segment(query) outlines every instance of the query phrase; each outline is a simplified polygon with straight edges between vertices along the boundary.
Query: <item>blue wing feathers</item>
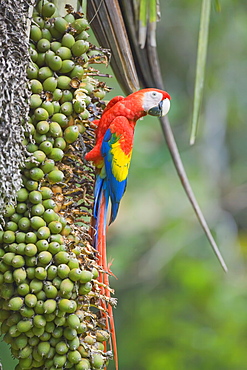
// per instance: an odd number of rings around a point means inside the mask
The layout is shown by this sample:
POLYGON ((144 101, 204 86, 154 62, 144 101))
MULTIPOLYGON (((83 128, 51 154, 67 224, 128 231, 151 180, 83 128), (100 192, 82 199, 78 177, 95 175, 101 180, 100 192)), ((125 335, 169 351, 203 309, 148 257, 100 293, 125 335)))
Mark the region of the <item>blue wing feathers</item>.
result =
POLYGON ((106 202, 106 206, 105 221, 106 223, 106 218, 107 210, 110 197, 111 203, 111 209, 110 224, 114 221, 118 213, 119 205, 125 191, 127 183, 127 179, 121 182, 117 181, 112 172, 112 166, 111 141, 115 139, 116 140, 120 139, 115 136, 111 133, 110 129, 108 129, 105 134, 101 149, 102 156, 104 157, 104 170, 97 177, 95 187, 95 194, 94 217, 97 219, 99 213, 100 201, 102 195, 104 191, 106 202), (105 175, 102 173, 105 172, 105 175))

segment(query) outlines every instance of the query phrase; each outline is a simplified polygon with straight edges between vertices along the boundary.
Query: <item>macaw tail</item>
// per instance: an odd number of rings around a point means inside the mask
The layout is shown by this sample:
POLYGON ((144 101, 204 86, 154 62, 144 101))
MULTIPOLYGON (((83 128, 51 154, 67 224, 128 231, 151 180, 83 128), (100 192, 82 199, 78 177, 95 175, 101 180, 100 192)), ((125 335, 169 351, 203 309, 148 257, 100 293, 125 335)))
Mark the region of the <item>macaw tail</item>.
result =
POLYGON ((96 223, 95 227, 96 231, 95 238, 95 247, 98 252, 98 263, 102 268, 102 272, 100 272, 98 280, 101 292, 102 300, 101 304, 103 309, 103 315, 106 320, 106 329, 110 332, 111 338, 111 347, 114 357, 115 366, 116 370, 118 370, 118 359, 116 337, 115 327, 113 314, 111 294, 109 284, 109 277, 110 271, 107 263, 106 248, 106 237, 107 219, 108 199, 110 198, 105 195, 104 184, 104 179, 98 177, 96 181, 95 190, 95 197, 94 216, 96 220, 96 223))

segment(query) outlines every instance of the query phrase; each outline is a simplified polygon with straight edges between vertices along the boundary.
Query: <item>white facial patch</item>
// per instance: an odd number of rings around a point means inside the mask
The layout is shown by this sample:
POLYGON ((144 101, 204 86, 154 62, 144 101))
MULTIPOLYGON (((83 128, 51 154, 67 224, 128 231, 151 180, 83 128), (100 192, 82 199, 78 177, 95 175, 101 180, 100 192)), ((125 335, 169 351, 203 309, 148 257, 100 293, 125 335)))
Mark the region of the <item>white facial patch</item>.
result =
MULTIPOLYGON (((149 91, 144 94, 143 107, 144 111, 147 112, 152 108, 158 105, 162 99, 163 97, 162 93, 155 91, 149 91)), ((167 100, 169 99, 164 99, 167 100)))

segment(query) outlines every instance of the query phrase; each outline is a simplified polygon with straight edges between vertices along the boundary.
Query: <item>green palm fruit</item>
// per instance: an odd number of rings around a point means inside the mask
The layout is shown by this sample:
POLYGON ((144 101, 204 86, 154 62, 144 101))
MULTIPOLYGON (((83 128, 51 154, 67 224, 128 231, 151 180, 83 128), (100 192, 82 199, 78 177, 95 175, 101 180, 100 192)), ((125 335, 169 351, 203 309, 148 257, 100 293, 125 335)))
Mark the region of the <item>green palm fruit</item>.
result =
POLYGON ((61 137, 57 138, 56 137, 54 144, 54 148, 58 148, 64 151, 64 150, 66 147, 66 141, 61 137))
POLYGON ((51 44, 51 46, 50 46, 52 51, 56 52, 62 45, 61 43, 57 41, 53 41, 51 44))
POLYGON ((46 134, 49 130, 49 126, 50 128, 48 121, 39 121, 36 126, 36 129, 39 134, 46 134))
MULTIPOLYGON (((32 160, 33 159, 39 163, 41 163, 45 160, 46 156, 45 153, 39 150, 38 150, 34 152, 32 156, 32 160)), ((44 120, 43 122, 45 122, 44 120)), ((40 126, 39 127, 40 129, 40 126)))
POLYGON ((83 66, 79 65, 76 65, 70 73, 70 77, 73 78, 77 77, 77 78, 81 79, 84 75, 85 71, 83 66))
POLYGON ((74 125, 75 126, 70 126, 65 129, 64 134, 64 138, 66 142, 70 144, 77 140, 78 136, 79 136, 79 132, 78 127, 74 125))
POLYGON ((41 166, 41 170, 46 174, 50 172, 54 169, 55 165, 55 162, 51 159, 46 159, 42 165, 41 166))
MULTIPOLYGON (((29 153, 34 153, 37 149, 38 151, 38 146, 36 144, 30 143, 28 144, 27 144, 26 148, 29 153)), ((26 181, 24 185, 26 186, 26 182, 27 183, 26 181)))
MULTIPOLYGON (((42 290, 37 293, 37 297, 38 301, 40 301, 44 302, 44 301, 46 298, 45 292, 42 290)), ((42 313, 44 313, 43 310, 42 313)))
POLYGON ((81 359, 78 363, 78 364, 75 365, 75 370, 90 370, 91 367, 89 361, 86 359, 85 358, 81 359))
MULTIPOLYGON (((31 215, 34 216, 39 216, 43 214, 45 210, 42 204, 37 204, 33 206, 32 205, 31 211, 31 215)), ((35 243, 37 241, 37 237, 35 233, 30 232, 26 234, 25 242, 27 243, 30 242, 35 243)))
POLYGON ((56 9, 55 5, 53 3, 47 2, 49 3, 44 4, 42 8, 41 13, 44 17, 51 17, 54 13, 56 9))
MULTIPOLYGON (((39 52, 45 52, 50 49, 50 42, 49 40, 45 38, 41 38, 38 42, 37 44, 37 48, 39 52)), ((49 32, 48 29, 47 31, 49 32)))
POLYGON ((75 268, 71 270, 70 269, 69 278, 73 281, 77 281, 81 280, 81 278, 83 271, 79 268, 75 268))
POLYGON ((6 223, 6 227, 8 230, 15 231, 13 232, 17 231, 18 227, 18 226, 15 222, 11 221, 9 221, 6 223))
POLYGON ((38 79, 42 81, 46 80, 48 78, 53 76, 53 72, 52 71, 49 67, 45 66, 44 66, 40 68, 38 74, 38 79))
MULTIPOLYGON (((54 93, 55 89, 56 91, 57 83, 57 79, 53 76, 46 78, 43 83, 43 89, 44 91, 48 91, 54 93)), ((50 67, 55 71, 54 67, 52 67, 54 68, 50 67)), ((53 105, 53 109, 54 111, 54 107, 53 105)), ((54 59, 56 58, 55 56, 54 59)), ((52 114, 51 112, 50 115, 52 114)))
POLYGON ((56 309, 57 308, 57 304, 55 300, 53 299, 47 299, 44 303, 44 312, 45 314, 49 314, 53 313, 56 309))
POLYGON ((49 134, 53 137, 58 137, 62 136, 62 130, 60 125, 56 122, 51 122, 49 126, 49 134))
POLYGON ((101 353, 94 352, 93 354, 92 352, 91 360, 92 364, 95 369, 102 369, 103 366, 105 362, 105 360, 101 353))
POLYGON ((46 226, 46 223, 42 217, 37 216, 33 216, 30 220, 31 224, 31 227, 36 230, 37 230, 41 227, 46 226))
POLYGON ((32 65, 31 63, 27 69, 27 75, 29 79, 37 79, 38 75, 39 68, 38 67, 35 63, 32 63, 32 65))
MULTIPOLYGON (((27 283, 23 283, 19 284, 20 283, 19 281, 15 281, 20 285, 18 285, 17 289, 17 293, 21 296, 23 296, 27 295, 30 291, 29 285, 27 283)), ((19 269, 17 269, 13 272, 15 272, 19 269)), ((25 271, 24 269, 21 271, 25 271)))
MULTIPOLYGON (((29 257, 31 257, 35 256, 38 250, 35 244, 29 243, 27 245, 26 243, 25 251, 25 255, 29 257)), ((39 216, 35 216, 33 217, 37 217, 39 216)), ((42 218, 41 220, 43 221, 42 218)), ((32 226, 32 221, 31 224, 32 226)), ((32 227, 34 228, 33 225, 32 227)))
POLYGON ((87 41, 83 40, 78 40, 72 45, 71 49, 73 56, 78 57, 82 55, 83 54, 88 51, 89 47, 89 43, 87 41))
POLYGON ((47 277, 50 281, 54 279, 57 275, 57 266, 51 265, 50 265, 47 270, 47 277))
POLYGON ((91 292, 92 288, 92 285, 89 281, 88 283, 82 284, 80 284, 79 290, 79 294, 83 295, 85 294, 89 294, 87 293, 91 292))
MULTIPOLYGON (((73 340, 69 341, 68 342, 69 349, 73 351, 78 349, 79 345, 80 345, 80 341, 78 337, 75 337, 73 340)), ((77 331, 79 328, 78 326, 77 331)))
POLYGON ((37 108, 37 110, 36 108, 34 112, 35 118, 39 121, 44 121, 48 119, 49 117, 49 115, 47 111, 45 110, 47 109, 41 108, 37 108))
POLYGON ((71 85, 70 87, 71 78, 67 76, 58 76, 57 81, 57 87, 64 90, 66 89, 70 89, 71 85))
POLYGON ((38 54, 37 51, 31 48, 29 51, 31 59, 33 62, 36 62, 38 58, 38 54))
MULTIPOLYGON (((48 156, 49 158, 54 160, 55 161, 61 161, 62 157, 63 159, 64 153, 61 149, 57 148, 53 148, 51 151, 51 152, 48 156)), ((56 172, 58 177, 60 176, 60 171, 57 170, 56 172)), ((55 172, 54 175, 55 177, 55 172)), ((57 182, 59 182, 58 180, 57 182)))
POLYGON ((52 102, 54 107, 54 112, 55 114, 60 112, 60 105, 58 101, 54 101, 52 102))
POLYGON ((55 368, 63 368, 63 367, 65 364, 67 360, 67 357, 64 355, 55 354, 53 358, 53 364, 55 368))
POLYGON ((69 25, 67 21, 64 18, 60 17, 56 17, 54 22, 54 26, 56 30, 60 33, 64 33, 67 29, 69 25))
POLYGON ((73 106, 71 102, 67 101, 68 102, 64 102, 61 106, 61 113, 67 116, 70 116, 72 114, 73 110, 73 106))
POLYGON ((62 61, 63 60, 70 60, 72 56, 71 50, 68 47, 62 46, 56 50, 56 55, 60 57, 62 61))
MULTIPOLYGON (((64 330, 64 337, 68 340, 72 340, 77 337, 77 333, 76 329, 71 329, 73 328, 66 327, 64 330)), ((62 301, 69 301, 65 299, 65 300, 62 301)), ((70 300, 69 302, 71 302, 70 300)))
MULTIPOLYGON (((52 116, 54 113, 54 107, 52 103, 53 102, 48 101, 44 101, 41 106, 43 108, 48 112, 49 116, 52 116)), ((56 83, 56 78, 55 81, 56 83)), ((47 82, 47 79, 46 80, 47 82)))
MULTIPOLYGON (((47 0, 41 0, 37 5, 30 31, 30 55, 32 61, 27 69, 31 92, 29 120, 23 143, 30 155, 22 169, 23 185, 17 196, 17 204, 7 209, 4 229, 0 233, 0 300, 2 315, 6 312, 6 319, 2 327, 5 341, 11 344, 13 355, 18 358, 19 364, 16 369, 21 370, 48 368, 47 370, 66 368, 76 370, 95 368, 106 365, 103 342, 110 338, 100 338, 97 328, 97 318, 90 310, 91 298, 97 307, 97 287, 94 291, 95 298, 86 297, 87 307, 84 315, 82 301, 78 301, 78 295, 82 297, 91 291, 95 285, 94 279, 98 279, 98 271, 91 266, 95 264, 93 253, 85 254, 80 234, 70 225, 73 207, 66 209, 67 193, 77 188, 76 180, 84 173, 78 171, 82 156, 78 152, 79 141, 73 144, 88 126, 87 120, 90 116, 94 119, 93 110, 88 111, 85 107, 96 101, 101 110, 99 99, 103 99, 105 91, 98 82, 88 76, 88 36, 88 22, 77 14, 71 13, 59 18, 55 5, 47 0), (81 349, 84 340, 87 348, 81 349), (92 314, 92 322, 87 319, 92 314), (99 360, 95 355, 100 353, 99 360), (76 176, 70 177, 74 171, 76 176), (6 320, 11 311, 10 319, 6 320), (96 324, 94 329, 91 323, 96 324), (86 335, 89 329, 90 335, 86 335)), ((78 195, 76 191, 74 199, 76 204, 78 195)), ((75 220, 75 226, 80 230, 81 224, 77 225, 75 220)))
POLYGON ((58 71, 60 70, 62 66, 62 62, 63 62, 60 56, 55 54, 50 58, 48 63, 50 68, 54 71, 58 71))
POLYGON ((23 304, 23 298, 19 297, 14 297, 10 299, 8 305, 9 309, 13 311, 19 311, 23 304))
POLYGON ((75 268, 79 268, 79 263, 78 258, 74 257, 71 257, 69 261, 68 260, 68 265, 71 270, 75 268))
MULTIPOLYGON (((48 251, 41 251, 38 255, 38 260, 41 264, 46 266, 47 265, 51 262, 52 258, 52 254, 48 251)), ((46 229, 50 230, 47 228, 46 228, 46 229)), ((49 233, 48 231, 47 233, 49 233)))
POLYGON ((68 23, 70 23, 74 22, 75 18, 73 14, 71 13, 69 13, 65 15, 64 18, 68 23))
POLYGON ((47 272, 44 267, 40 267, 42 266, 38 267, 35 270, 35 278, 41 280, 45 280, 47 276, 47 272))
POLYGON ((47 240, 38 240, 36 243, 37 248, 39 252, 43 251, 48 250, 48 248, 49 244, 47 240))
POLYGON ((33 137, 37 144, 39 144, 46 140, 47 138, 45 134, 39 134, 36 132, 33 136, 33 137))
POLYGON ((24 333, 31 329, 33 325, 33 324, 32 320, 28 319, 30 320, 22 320, 17 323, 17 329, 20 333, 24 333))
POLYGON ((34 190, 30 192, 28 197, 29 201, 33 204, 37 204, 41 203, 42 199, 42 195, 40 191, 34 190))
MULTIPOLYGON (((20 242, 16 247, 16 253, 18 253, 20 255, 25 255, 25 250, 26 244, 24 242, 20 242)), ((23 234, 26 235, 26 233, 23 234)), ((24 240, 25 242, 25 239, 24 240)))
MULTIPOLYGON (((25 242, 28 243, 36 243, 37 239, 37 237, 35 233, 33 232, 28 232, 25 237, 25 242)), ((32 207, 31 212, 32 214, 35 213, 35 215, 40 214, 42 214, 42 212, 40 212, 40 205, 41 207, 43 206, 39 204, 39 205, 36 205, 32 207), (34 209, 35 207, 35 211, 34 213, 34 209), (38 211, 38 212, 36 211, 37 209, 38 211)))
POLYGON ((57 268, 57 274, 59 278, 64 279, 61 283, 60 287, 59 287, 62 293, 64 294, 65 290, 67 293, 67 291, 71 292, 73 288, 73 284, 70 284, 70 282, 68 282, 66 278, 67 278, 70 272, 70 267, 69 269, 68 265, 61 263, 63 264, 59 264, 57 268), (67 288, 67 289, 64 288, 68 287, 67 288), (68 285, 65 285, 66 284, 68 285))
MULTIPOLYGON (((39 149, 45 153, 46 155, 50 154, 51 151, 53 147, 52 143, 49 141, 45 141, 43 142, 39 145, 39 149)), ((49 132, 49 128, 48 126, 48 130, 49 132)))
POLYGON ((51 34, 54 39, 59 40, 62 38, 62 33, 59 32, 55 27, 54 23, 51 23, 51 25, 49 29, 49 30, 51 34))
POLYGON ((30 227, 30 221, 27 217, 23 217, 19 220, 18 225, 19 229, 23 231, 28 231, 30 227))
MULTIPOLYGON (((45 285, 44 287, 44 291, 46 295, 47 298, 56 298, 58 293, 58 291, 56 287, 52 285, 45 285)), ((47 276, 49 279, 50 275, 47 270, 47 276)))
POLYGON ((79 351, 75 350, 73 351, 69 351, 67 357, 69 361, 73 364, 75 364, 79 363, 79 362, 81 359, 81 355, 79 351))
MULTIPOLYGON (((42 202, 42 203, 46 210, 47 209, 54 209, 56 205, 57 204, 53 201, 55 200, 49 199, 47 199, 42 202)), ((49 175, 48 173, 48 177, 49 179, 49 175)), ((56 182, 57 181, 53 182, 56 183, 56 182)), ((51 173, 53 172, 52 170, 51 173)), ((52 183, 51 180, 50 182, 52 183)))
POLYGON ((43 357, 47 357, 45 356, 49 353, 50 347, 50 343, 48 342, 40 342, 37 347, 37 350, 39 354, 43 357))
POLYGON ((15 270, 13 272, 13 277, 14 281, 18 284, 21 284, 19 285, 20 287, 22 283, 25 284, 24 282, 26 281, 27 274, 25 268, 23 267, 19 268, 15 268, 15 270))
POLYGON ((30 293, 26 295, 24 299, 25 304, 27 307, 32 308, 36 306, 37 302, 37 298, 35 294, 30 294, 30 293))
POLYGON ((52 117, 52 121, 57 122, 62 128, 67 127, 69 121, 67 116, 61 113, 55 113, 52 117))
POLYGON ((21 334, 15 339, 15 343, 18 349, 21 349, 25 348, 28 342, 28 338, 23 334, 21 334))
POLYGON ((87 30, 89 27, 87 20, 83 18, 79 18, 81 19, 77 19, 71 24, 72 28, 76 31, 76 34, 78 34, 85 30, 87 30))
MULTIPOLYGON (((42 34, 42 38, 45 39, 47 39, 50 43, 52 39, 52 36, 48 28, 44 27, 46 28, 44 28, 41 30, 42 34)), ((46 27, 46 24, 45 25, 46 27)))
POLYGON ((59 243, 55 242, 50 242, 52 243, 49 243, 48 251, 53 254, 55 254, 59 252, 60 250, 61 252, 61 245, 59 243))
POLYGON ((82 32, 76 35, 75 40, 87 40, 89 36, 89 35, 86 31, 82 31, 82 32))
POLYGON ((59 101, 62 97, 63 93, 61 89, 57 89, 57 87, 53 92, 52 97, 53 101, 59 101))
POLYGON ((72 72, 75 67, 76 66, 74 61, 69 59, 65 59, 67 60, 63 60, 62 63, 61 67, 59 71, 60 73, 64 73, 66 74, 72 72))
POLYGON ((49 49, 49 50, 46 51, 45 56, 45 61, 46 65, 48 65, 49 67, 50 60, 55 56, 55 52, 54 51, 49 49))
POLYGON ((39 52, 37 56, 36 63, 39 67, 43 67, 45 65, 45 61, 46 53, 44 52, 39 52))
POLYGON ((5 272, 2 276, 1 274, 2 278, 2 283, 6 283, 10 284, 14 282, 14 280, 13 275, 11 271, 5 271, 5 272))
POLYGON ((74 36, 68 33, 66 33, 62 38, 61 42, 62 46, 64 46, 70 49, 73 45, 75 43, 75 39, 74 36))
POLYGON ((22 349, 19 351, 18 357, 22 359, 24 359, 28 358, 31 354, 33 350, 31 346, 29 345, 26 346, 22 349))
POLYGON ((68 316, 66 320, 66 324, 71 328, 74 329, 78 329, 80 325, 80 321, 79 317, 75 314, 72 314, 68 316))
POLYGON ((30 37, 32 40, 37 42, 38 41, 42 38, 42 33, 40 27, 39 27, 35 25, 31 25, 30 32, 30 37))
POLYGON ((55 347, 56 353, 60 355, 63 355, 67 353, 68 351, 68 346, 66 342, 65 341, 61 341, 57 343, 55 347))
POLYGON ((39 17, 40 16, 37 16, 33 17, 34 22, 41 28, 45 27, 44 26, 44 22, 43 18, 39 17))
POLYGON ((71 102, 73 98, 73 93, 69 90, 64 90, 62 93, 62 98, 61 96, 60 103, 62 104, 66 102, 71 102))
POLYGON ((5 231, 3 235, 3 242, 5 243, 9 243, 9 244, 14 242, 15 240, 15 233, 13 231, 9 230, 7 231, 5 231))

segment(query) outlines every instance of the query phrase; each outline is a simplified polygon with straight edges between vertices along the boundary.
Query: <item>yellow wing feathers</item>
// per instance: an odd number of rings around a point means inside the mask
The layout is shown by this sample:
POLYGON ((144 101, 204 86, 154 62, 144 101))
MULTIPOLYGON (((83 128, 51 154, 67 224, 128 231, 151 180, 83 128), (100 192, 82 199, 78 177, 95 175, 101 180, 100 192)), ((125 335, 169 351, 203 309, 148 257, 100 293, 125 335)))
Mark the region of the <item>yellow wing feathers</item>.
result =
POLYGON ((130 163, 132 152, 132 150, 127 154, 124 153, 120 145, 120 141, 111 144, 111 150, 110 150, 112 157, 112 171, 113 175, 116 179, 116 180, 120 182, 126 180, 128 174, 130 163))

